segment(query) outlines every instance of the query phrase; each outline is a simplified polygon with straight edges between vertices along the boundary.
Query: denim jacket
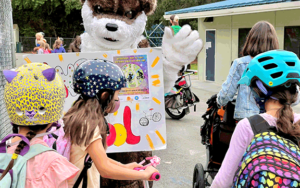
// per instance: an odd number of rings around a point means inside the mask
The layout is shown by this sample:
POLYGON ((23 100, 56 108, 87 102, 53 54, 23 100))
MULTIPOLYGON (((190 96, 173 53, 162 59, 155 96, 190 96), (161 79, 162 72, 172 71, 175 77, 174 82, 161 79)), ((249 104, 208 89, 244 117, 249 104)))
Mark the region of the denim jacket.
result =
POLYGON ((235 109, 234 116, 235 119, 241 119, 249 117, 254 115, 259 114, 259 109, 257 105, 256 104, 253 94, 249 86, 243 85, 239 85, 237 84, 241 77, 244 71, 252 59, 251 60, 251 56, 246 56, 239 58, 234 60, 234 61, 230 69, 229 74, 227 77, 226 81, 222 84, 222 88, 220 92, 218 93, 217 98, 217 103, 222 106, 224 106, 230 101, 232 101, 234 96, 235 96, 236 92, 238 92, 237 96, 235 109))

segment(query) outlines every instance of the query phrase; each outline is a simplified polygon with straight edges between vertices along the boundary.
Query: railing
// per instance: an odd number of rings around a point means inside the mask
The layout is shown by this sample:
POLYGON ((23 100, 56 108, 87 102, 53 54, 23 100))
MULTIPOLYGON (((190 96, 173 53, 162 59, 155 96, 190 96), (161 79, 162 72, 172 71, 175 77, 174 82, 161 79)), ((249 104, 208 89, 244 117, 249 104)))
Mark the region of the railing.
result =
POLYGON ((151 47, 158 47, 162 46, 162 40, 164 32, 164 28, 165 26, 161 23, 163 22, 159 23, 161 24, 153 25, 150 30, 146 31, 145 30, 145 35, 149 42, 151 47))

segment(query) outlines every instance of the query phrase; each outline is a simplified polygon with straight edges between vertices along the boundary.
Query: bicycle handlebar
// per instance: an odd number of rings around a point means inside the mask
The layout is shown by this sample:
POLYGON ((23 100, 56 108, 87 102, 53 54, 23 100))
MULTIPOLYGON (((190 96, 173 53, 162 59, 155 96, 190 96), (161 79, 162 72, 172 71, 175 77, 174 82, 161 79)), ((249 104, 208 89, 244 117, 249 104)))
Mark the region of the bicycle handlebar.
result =
MULTIPOLYGON (((146 160, 150 160, 151 163, 142 167, 138 168, 134 168, 134 170, 141 171, 141 170, 145 170, 147 167, 152 166, 156 167, 156 166, 160 164, 160 158, 156 156, 152 156, 154 157, 148 157, 143 161, 139 164, 143 164, 146 160)), ((157 181, 159 181, 161 177, 160 173, 156 172, 152 174, 150 178, 150 180, 157 181)))

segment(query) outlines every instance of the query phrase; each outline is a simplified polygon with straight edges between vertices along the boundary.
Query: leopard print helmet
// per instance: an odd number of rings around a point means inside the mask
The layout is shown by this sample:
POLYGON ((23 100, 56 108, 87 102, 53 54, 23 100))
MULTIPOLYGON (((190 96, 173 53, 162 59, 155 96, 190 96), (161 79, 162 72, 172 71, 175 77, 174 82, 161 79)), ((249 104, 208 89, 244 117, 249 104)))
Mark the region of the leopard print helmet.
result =
POLYGON ((7 111, 10 119, 13 124, 24 126, 49 124, 58 121, 61 117, 66 94, 65 88, 61 77, 56 72, 54 68, 42 63, 31 63, 22 66, 15 70, 4 70, 3 73, 7 81, 4 94, 7 111))

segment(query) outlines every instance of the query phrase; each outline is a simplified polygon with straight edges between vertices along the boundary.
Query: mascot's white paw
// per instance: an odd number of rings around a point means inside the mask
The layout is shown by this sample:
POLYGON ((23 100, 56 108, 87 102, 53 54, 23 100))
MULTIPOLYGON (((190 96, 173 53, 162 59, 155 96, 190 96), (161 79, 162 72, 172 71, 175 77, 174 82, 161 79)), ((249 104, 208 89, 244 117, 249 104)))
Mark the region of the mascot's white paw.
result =
POLYGON ((181 29, 174 37, 172 31, 169 27, 165 27, 165 32, 163 37, 162 48, 163 55, 164 71, 164 92, 167 93, 170 91, 175 84, 175 82, 178 78, 178 72, 181 70, 183 65, 189 64, 196 59, 197 55, 199 54, 203 47, 203 43, 199 36, 198 31, 193 31, 189 25, 184 25, 181 29))
POLYGON ((199 36, 199 34, 197 30, 192 31, 191 27, 188 25, 184 25, 181 29, 174 37, 171 28, 167 27, 165 28, 162 45, 162 50, 164 55, 167 60, 168 61, 180 66, 189 64, 196 59, 197 55, 199 54, 203 47, 203 43, 199 36))

